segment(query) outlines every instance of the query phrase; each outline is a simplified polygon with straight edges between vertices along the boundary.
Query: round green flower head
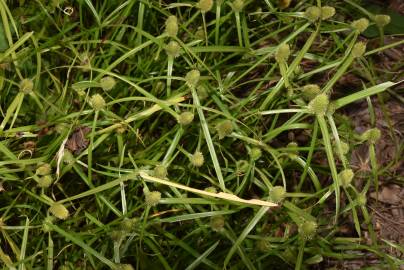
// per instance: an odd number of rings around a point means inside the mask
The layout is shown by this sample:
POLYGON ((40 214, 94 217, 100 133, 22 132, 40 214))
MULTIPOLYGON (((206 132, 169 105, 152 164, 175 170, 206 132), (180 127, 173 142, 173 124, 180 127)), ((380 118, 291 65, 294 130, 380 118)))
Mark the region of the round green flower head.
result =
POLYGON ((321 16, 322 20, 326 20, 334 16, 335 14, 335 8, 330 6, 324 6, 322 7, 321 8, 321 16))
POLYGON ((382 27, 383 27, 389 24, 391 20, 390 16, 388 15, 379 14, 374 16, 374 20, 377 26, 382 27))
POLYGON ((345 169, 338 174, 338 178, 341 186, 346 187, 348 187, 352 181, 354 176, 354 174, 352 170, 350 169, 345 169))
POLYGON ((105 76, 100 80, 100 84, 101 88, 105 91, 108 91, 114 88, 116 84, 116 82, 114 78, 110 76, 105 76))
POLYGON ((157 191, 152 191, 145 194, 145 201, 146 205, 150 206, 151 207, 156 206, 159 202, 161 198, 161 193, 157 191))
POLYGON ((216 232, 219 232, 223 230, 225 224, 225 220, 223 216, 215 216, 211 217, 210 225, 212 230, 216 232))
POLYGON ((351 27, 352 27, 356 30, 361 33, 365 31, 368 27, 369 26, 369 22, 368 19, 364 18, 362 18, 357 20, 356 20, 351 23, 351 27))
POLYGON ((318 20, 320 18, 321 14, 322 13, 320 8, 316 6, 310 6, 312 7, 308 7, 305 12, 304 15, 309 21, 314 22, 318 20))
POLYGON ((45 175, 41 177, 38 180, 38 186, 42 188, 46 188, 50 187, 53 182, 53 177, 50 175, 45 175))
POLYGON ((206 13, 206 12, 210 11, 213 6, 213 0, 201 0, 197 3, 196 7, 200 9, 202 13, 206 13))
POLYGON ((308 99, 306 100, 311 100, 317 96, 321 91, 319 86, 316 84, 309 84, 304 86, 302 91, 304 98, 308 99))
POLYGON ((109 235, 114 242, 118 242, 122 240, 121 239, 125 236, 125 232, 120 230, 115 230, 111 232, 110 233, 109 235))
POLYGON ((197 86, 197 94, 200 100, 204 100, 204 99, 208 98, 209 94, 208 91, 204 85, 201 84, 197 86))
POLYGON ((105 108, 106 103, 103 97, 99 94, 96 94, 92 96, 90 100, 90 103, 92 107, 95 111, 99 111, 105 108))
POLYGON ((36 169, 36 175, 38 175, 42 176, 51 174, 52 170, 51 165, 47 163, 45 163, 41 165, 36 169))
MULTIPOLYGON (((343 155, 344 155, 348 154, 349 150, 350 149, 348 144, 342 141, 340 141, 341 149, 343 155)), ((337 153, 338 153, 337 145, 335 144, 334 148, 334 152, 337 153)))
POLYGON ((358 42, 353 46, 352 51, 352 56, 355 58, 361 57, 364 54, 366 50, 366 44, 362 42, 358 42))
POLYGON ((272 202, 276 203, 280 203, 281 202, 285 199, 286 195, 286 191, 284 187, 282 186, 275 186, 271 188, 269 192, 269 198, 272 202))
POLYGON ((289 150, 288 156, 292 159, 293 159, 297 158, 299 154, 298 150, 296 150, 294 149, 298 147, 298 144, 295 142, 290 142, 289 144, 288 142, 287 148, 291 148, 291 150, 289 150))
POLYGON ((165 24, 166 27, 165 30, 168 36, 172 37, 176 37, 178 33, 178 22, 177 17, 172 15, 173 16, 169 16, 166 21, 165 24))
POLYGON ((68 149, 64 149, 63 158, 63 162, 66 164, 72 164, 76 161, 73 155, 68 149))
POLYGON ((249 167, 249 163, 245 160, 238 160, 236 163, 237 173, 242 174, 246 173, 247 172, 249 167))
POLYGON ((19 86, 19 90, 23 93, 26 94, 30 94, 33 90, 34 85, 32 80, 30 79, 24 79, 20 82, 19 86))
POLYGON ((315 235, 317 231, 317 227, 318 227, 317 223, 313 221, 305 221, 299 226, 298 231, 300 237, 305 240, 312 240, 315 235))
POLYGON ((195 69, 188 72, 185 77, 185 80, 188 85, 192 87, 196 87, 199 81, 200 77, 200 72, 197 70, 195 69))
POLYGON ((188 125, 192 122, 194 118, 194 114, 191 112, 190 112, 186 111, 188 112, 183 112, 179 115, 178 119, 178 123, 182 125, 188 125))
POLYGON ((327 95, 323 93, 318 95, 313 99, 309 102, 308 107, 309 111, 314 114, 321 116, 324 116, 327 111, 328 106, 329 102, 329 99, 327 95))
POLYGON ((366 195, 367 194, 362 193, 358 194, 358 195, 356 199, 356 203, 357 201, 358 206, 365 206, 367 202, 367 199, 366 195))
POLYGON ((179 56, 180 54, 180 50, 181 48, 177 41, 171 41, 165 46, 165 50, 168 56, 170 56, 174 58, 179 56))
POLYGON ((261 149, 257 147, 253 147, 253 149, 252 147, 249 153, 251 158, 251 159, 255 161, 259 159, 262 155, 262 153, 261 149))
POLYGON ((204 163, 204 157, 202 153, 203 152, 197 151, 190 157, 190 161, 193 166, 197 167, 201 167, 204 163))
POLYGON ((166 179, 168 172, 167 174, 167 170, 165 166, 160 164, 161 165, 158 165, 154 168, 153 173, 155 177, 164 179, 165 177, 166 179))
POLYGON ((220 122, 216 125, 216 130, 219 136, 219 139, 222 139, 229 135, 233 132, 233 125, 231 120, 224 120, 220 122))
POLYGON ((124 218, 124 219, 120 225, 120 226, 122 230, 127 232, 131 232, 133 231, 135 227, 138 222, 138 219, 136 218, 124 218))
POLYGON ((256 246, 258 250, 258 251, 263 252, 264 252, 264 253, 269 251, 271 247, 269 240, 265 239, 259 239, 261 240, 257 241, 256 246))
POLYGON ((57 202, 53 203, 49 209, 49 212, 57 218, 60 219, 64 220, 69 216, 69 212, 66 207, 63 204, 59 203, 55 203, 57 202))
POLYGON ((377 128, 373 128, 366 131, 361 135, 361 138, 364 142, 365 140, 372 144, 376 143, 380 138, 381 136, 381 131, 377 128))
POLYGON ((232 5, 234 12, 236 12, 237 13, 242 11, 244 6, 244 1, 242 0, 237 0, 233 1, 232 5))
POLYGON ((203 28, 202 27, 198 27, 198 28, 194 35, 196 36, 194 37, 198 40, 204 40, 205 36, 205 33, 203 28))
POLYGON ((290 48, 288 44, 284 43, 278 47, 278 48, 275 54, 275 58, 277 62, 285 61, 289 58, 290 54, 290 48))
POLYGON ((48 216, 43 220, 42 227, 43 232, 48 233, 46 232, 51 232, 52 230, 52 228, 47 224, 53 224, 54 220, 54 217, 52 216, 48 216))

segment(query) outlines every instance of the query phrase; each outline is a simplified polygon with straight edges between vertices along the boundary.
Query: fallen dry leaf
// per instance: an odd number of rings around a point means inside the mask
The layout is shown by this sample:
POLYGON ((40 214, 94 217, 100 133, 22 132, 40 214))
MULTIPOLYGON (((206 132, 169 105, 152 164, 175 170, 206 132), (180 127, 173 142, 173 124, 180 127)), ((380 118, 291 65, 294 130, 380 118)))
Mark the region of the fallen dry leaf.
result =
MULTIPOLYGON (((395 205, 397 205, 401 203, 404 197, 404 189, 401 189, 401 187, 397 185, 391 185, 387 186, 384 186, 379 193, 378 198, 379 201, 385 203, 395 205)), ((370 195, 371 198, 376 199, 376 192, 372 192, 370 195)))

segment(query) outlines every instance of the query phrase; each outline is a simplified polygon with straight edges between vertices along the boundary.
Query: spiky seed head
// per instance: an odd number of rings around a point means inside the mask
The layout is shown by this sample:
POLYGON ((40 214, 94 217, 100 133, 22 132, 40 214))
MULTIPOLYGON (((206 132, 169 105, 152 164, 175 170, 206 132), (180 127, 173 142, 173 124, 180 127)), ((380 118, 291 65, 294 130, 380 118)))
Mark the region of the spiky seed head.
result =
POLYGON ((197 86, 197 94, 200 100, 202 100, 206 99, 209 95, 207 90, 205 86, 201 84, 197 86))
POLYGON ((330 6, 324 6, 322 7, 321 8, 321 16, 322 20, 326 20, 334 16, 335 14, 335 8, 330 6))
POLYGON ((127 232, 131 232, 133 231, 135 227, 138 222, 138 219, 136 218, 123 218, 125 219, 121 222, 120 226, 122 230, 123 231, 127 232))
POLYGON ((315 6, 310 6, 312 7, 308 7, 305 12, 304 15, 309 21, 314 22, 318 20, 320 18, 321 14, 321 9, 319 7, 315 6))
POLYGON ((38 186, 42 188, 46 188, 50 187, 53 182, 53 177, 50 175, 45 175, 41 177, 39 177, 38 182, 38 186))
POLYGON ((92 96, 90 100, 90 104, 95 111, 99 111, 103 109, 106 105, 106 103, 103 97, 99 94, 96 94, 92 96))
POLYGON ((258 250, 258 251, 263 252, 264 252, 264 253, 269 251, 271 246, 269 240, 265 239, 259 239, 261 240, 257 241, 256 246, 258 250))
POLYGON ((272 202, 276 203, 280 203, 281 202, 285 199, 286 195, 286 191, 284 187, 282 186, 275 186, 271 188, 269 192, 269 198, 272 202))
POLYGON ((180 54, 180 50, 181 48, 177 41, 171 41, 165 46, 165 50, 168 56, 170 56, 174 58, 179 56, 180 54))
POLYGON ((63 156, 63 162, 67 164, 72 164, 76 161, 73 155, 68 149, 64 149, 63 156))
POLYGON ((82 71, 85 72, 89 72, 91 69, 91 59, 87 52, 83 52, 85 53, 80 54, 79 58, 80 60, 80 64, 82 67, 82 71))
POLYGON ((118 242, 122 240, 121 239, 125 236, 125 232, 120 230, 115 230, 111 232, 110 233, 109 235, 114 242, 118 242))
POLYGON ((343 154, 345 155, 348 154, 348 153, 350 149, 349 144, 343 141, 340 141, 342 153, 343 154))
POLYGON ((53 203, 49 209, 49 212, 57 218, 60 219, 64 220, 69 216, 69 212, 65 206, 63 204, 55 202, 56 203, 53 203))
POLYGON ((19 85, 19 91, 25 94, 29 94, 32 93, 34 85, 33 81, 30 79, 26 79, 28 78, 21 80, 20 84, 19 85))
POLYGON ((304 221, 303 223, 299 225, 298 232, 300 237, 305 240, 309 240, 313 239, 316 234, 318 225, 317 224, 316 222, 312 221, 304 221))
POLYGON ((375 143, 380 139, 381 135, 381 131, 377 128, 373 128, 366 131, 361 135, 361 139, 364 141, 368 141, 370 144, 374 144, 375 143))
POLYGON ((234 0, 232 4, 232 5, 234 12, 236 12, 237 13, 242 11, 244 6, 244 1, 242 0, 234 0))
POLYGON ((196 69, 189 71, 186 75, 185 80, 187 84, 191 87, 196 87, 199 81, 200 77, 200 72, 197 70, 196 69))
POLYGON ((166 178, 168 173, 167 174, 167 170, 166 166, 165 166, 161 164, 160 164, 156 166, 155 167, 153 171, 154 176, 158 178, 162 178, 162 179, 166 178))
POLYGON ((355 58, 361 57, 364 54, 366 50, 366 44, 362 42, 358 42, 353 46, 352 51, 352 56, 355 58))
POLYGON ((195 33, 195 36, 197 40, 204 40, 205 36, 205 33, 203 28, 202 27, 198 27, 195 33))
POLYGON ((243 174, 247 172, 249 168, 249 164, 248 161, 244 160, 238 160, 236 163, 237 173, 239 174, 243 174))
POLYGON ((200 9, 202 13, 206 13, 206 12, 210 11, 213 5, 213 0, 201 0, 197 3, 196 7, 200 9))
POLYGON ((133 266, 129 264, 119 264, 117 267, 118 270, 134 270, 133 266))
POLYGON ((288 156, 292 159, 293 159, 297 158, 299 154, 298 150, 295 149, 299 146, 298 145, 296 142, 291 142, 287 144, 287 148, 290 148, 291 149, 288 154, 288 156))
MULTIPOLYGON (((346 142, 342 141, 340 141, 341 150, 343 155, 344 155, 348 154, 349 150, 350 149, 348 144, 346 142)), ((334 152, 337 153, 338 153, 338 149, 336 143, 334 147, 334 152)))
POLYGON ((216 130, 219 136, 219 139, 222 139, 229 135, 233 132, 233 124, 231 120, 224 120, 220 122, 216 125, 216 130))
POLYGON ((365 193, 359 193, 356 199, 358 206, 365 206, 367 202, 367 198, 365 193))
POLYGON ((389 24, 391 20, 391 17, 389 15, 379 14, 374 16, 374 20, 377 26, 382 27, 383 27, 389 24))
POLYGON ((257 147, 252 147, 254 148, 251 148, 249 153, 252 160, 254 160, 254 161, 259 159, 262 155, 262 153, 261 149, 257 147))
POLYGON ((365 18, 361 18, 361 19, 356 20, 351 23, 351 27, 355 29, 357 31, 361 33, 365 31, 368 28, 369 24, 369 20, 365 18))
POLYGON ((354 174, 352 170, 350 169, 345 169, 338 174, 338 178, 341 186, 346 187, 348 187, 352 181, 354 176, 354 174))
POLYGON ((304 98, 308 100, 312 100, 314 98, 321 92, 320 87, 316 84, 309 84, 304 86, 302 91, 304 98))
POLYGON ((63 123, 59 123, 61 124, 57 124, 55 127, 55 131, 59 134, 63 134, 68 131, 68 127, 67 124, 63 123))
POLYGON ((192 112, 186 111, 188 112, 182 112, 178 117, 178 123, 182 125, 188 125, 192 122, 194 118, 194 114, 192 112))
POLYGON ((210 225, 212 230, 216 232, 219 232, 223 230, 225 224, 225 220, 223 216, 215 216, 211 217, 210 225))
POLYGON ((161 193, 157 191, 150 191, 152 192, 147 192, 145 195, 145 201, 146 205, 151 207, 156 206, 159 202, 161 198, 161 193))
POLYGON ((321 116, 324 116, 327 111, 327 110, 329 103, 329 99, 327 95, 323 93, 316 96, 316 97, 309 102, 308 107, 309 111, 314 114, 321 116))
POLYGON ((105 76, 100 80, 100 84, 101 88, 105 91, 108 91, 114 88, 116 84, 116 82, 114 78, 110 76, 105 76))
POLYGON ((201 167, 204 163, 204 157, 202 153, 203 152, 197 151, 190 157, 190 161, 193 166, 197 167, 201 167))
POLYGON ((329 103, 326 114, 329 115, 333 115, 337 109, 336 103, 333 101, 329 102, 329 103))
POLYGON ((168 17, 165 23, 165 30, 168 36, 172 37, 176 37, 178 33, 178 21, 176 16, 172 15, 168 17))
POLYGON ((284 43, 278 47, 278 48, 275 54, 275 58, 277 62, 285 61, 289 58, 290 54, 290 48, 288 44, 284 43))
POLYGON ((52 216, 47 216, 43 221, 42 228, 43 232, 48 233, 46 232, 51 232, 52 230, 50 226, 47 224, 53 224, 54 220, 54 217, 52 216))
POLYGON ((43 163, 45 164, 41 164, 38 168, 37 166, 36 173, 36 175, 38 175, 42 176, 51 174, 52 170, 51 165, 47 163, 43 163))
POLYGON ((299 66, 298 64, 293 72, 294 77, 295 76, 299 76, 299 75, 303 74, 304 70, 302 66, 302 65, 299 64, 299 66))

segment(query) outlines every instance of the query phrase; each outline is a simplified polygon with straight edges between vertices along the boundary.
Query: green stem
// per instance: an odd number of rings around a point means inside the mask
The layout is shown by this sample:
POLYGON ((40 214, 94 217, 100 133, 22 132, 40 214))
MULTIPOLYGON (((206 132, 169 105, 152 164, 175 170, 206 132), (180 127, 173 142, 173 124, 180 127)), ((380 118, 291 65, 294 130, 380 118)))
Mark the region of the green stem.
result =
POLYGON ((240 19, 240 14, 239 12, 235 12, 236 21, 237 31, 239 42, 239 46, 242 47, 243 47, 243 42, 241 26, 240 19))
POLYGON ((335 219, 335 223, 337 223, 340 209, 340 187, 337 170, 333 154, 330 138, 328 128, 324 116, 320 115, 317 115, 317 119, 319 123, 320 128, 323 138, 326 153, 329 165, 334 183, 335 197, 336 208, 335 219))
POLYGON ((96 123, 99 115, 99 110, 95 111, 94 119, 92 125, 92 130, 90 136, 90 142, 88 150, 88 182, 91 183, 92 183, 92 156, 94 140, 95 131, 96 127, 96 123))

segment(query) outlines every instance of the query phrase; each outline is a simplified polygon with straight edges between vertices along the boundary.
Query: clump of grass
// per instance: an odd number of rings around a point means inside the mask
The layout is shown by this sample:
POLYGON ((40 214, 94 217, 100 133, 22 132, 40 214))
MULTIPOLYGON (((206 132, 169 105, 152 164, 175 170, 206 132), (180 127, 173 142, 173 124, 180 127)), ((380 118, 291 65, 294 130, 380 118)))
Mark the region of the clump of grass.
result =
POLYGON ((381 135, 373 120, 372 128, 360 135, 348 126, 341 110, 365 99, 371 105, 371 96, 380 94, 397 84, 389 80, 396 70, 384 75, 372 62, 374 55, 404 42, 377 47, 360 35, 370 26, 368 18, 381 29, 391 21, 387 16, 370 14, 349 1, 320 6, 320 1, 222 1, 201 0, 187 3, 161 1, 0 1, 0 114, 0 191, 0 263, 9 269, 248 269, 307 269, 317 263, 319 268, 327 267, 326 262, 361 258, 361 252, 372 252, 381 264, 397 270, 401 260, 386 253, 386 248, 401 250, 396 244, 378 239, 369 218, 367 193, 378 190, 378 179, 387 173, 376 158, 376 144, 381 135), (363 177, 351 169, 349 153, 360 144, 367 144, 373 172, 363 177), (342 76, 359 72, 363 85, 353 92, 341 91, 335 86, 342 76), (344 237, 340 225, 353 219, 354 234, 344 237), (373 243, 364 244, 368 233, 373 243))

